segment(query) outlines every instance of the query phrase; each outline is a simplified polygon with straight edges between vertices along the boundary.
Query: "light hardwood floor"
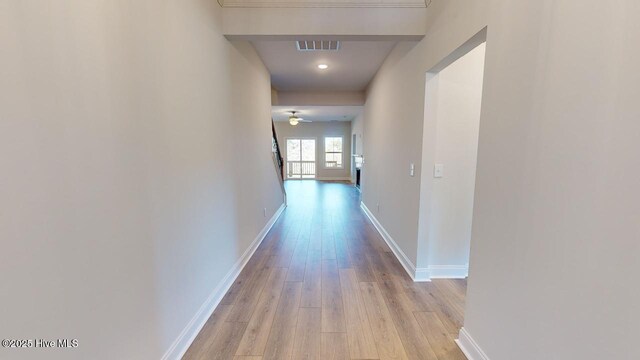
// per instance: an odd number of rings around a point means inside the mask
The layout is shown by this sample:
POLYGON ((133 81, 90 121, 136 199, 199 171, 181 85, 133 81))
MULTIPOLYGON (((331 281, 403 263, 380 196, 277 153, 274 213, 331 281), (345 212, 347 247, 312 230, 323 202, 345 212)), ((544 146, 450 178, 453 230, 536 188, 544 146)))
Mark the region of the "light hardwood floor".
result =
POLYGON ((309 359, 330 360, 367 359, 466 359, 454 342, 462 323, 466 288, 466 280, 435 280, 430 283, 414 283, 359 207, 359 193, 349 184, 309 181, 287 181, 289 205, 262 243, 186 353, 183 359, 268 360, 309 359))

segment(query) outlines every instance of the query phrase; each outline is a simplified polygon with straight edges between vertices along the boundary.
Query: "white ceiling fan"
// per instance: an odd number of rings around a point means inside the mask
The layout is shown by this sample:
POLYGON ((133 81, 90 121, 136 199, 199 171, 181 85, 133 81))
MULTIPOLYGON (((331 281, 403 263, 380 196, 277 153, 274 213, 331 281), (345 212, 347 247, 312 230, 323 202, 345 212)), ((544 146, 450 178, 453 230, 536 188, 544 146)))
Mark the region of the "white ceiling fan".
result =
POLYGON ((291 113, 291 114, 289 117, 289 121, 290 125, 295 126, 300 122, 312 123, 311 122, 313 121, 309 120, 305 120, 296 115, 297 111, 287 111, 291 113))

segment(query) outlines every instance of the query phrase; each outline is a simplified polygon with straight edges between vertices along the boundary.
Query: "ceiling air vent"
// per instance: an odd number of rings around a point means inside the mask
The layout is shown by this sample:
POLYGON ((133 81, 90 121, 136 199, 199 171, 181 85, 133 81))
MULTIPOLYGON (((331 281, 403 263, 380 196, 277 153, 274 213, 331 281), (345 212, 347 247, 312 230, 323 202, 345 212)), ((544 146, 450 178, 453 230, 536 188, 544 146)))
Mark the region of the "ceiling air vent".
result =
POLYGON ((297 41, 297 49, 300 51, 335 51, 339 50, 340 46, 340 42, 331 40, 325 40, 323 41, 297 41))

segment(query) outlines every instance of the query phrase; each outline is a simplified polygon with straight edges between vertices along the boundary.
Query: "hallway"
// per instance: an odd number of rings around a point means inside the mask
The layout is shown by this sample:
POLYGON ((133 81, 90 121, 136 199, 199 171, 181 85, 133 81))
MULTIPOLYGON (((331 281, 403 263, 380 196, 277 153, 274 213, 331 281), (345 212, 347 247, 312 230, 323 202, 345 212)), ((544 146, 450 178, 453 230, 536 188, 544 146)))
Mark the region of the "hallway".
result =
POLYGON ((359 193, 350 183, 303 181, 286 181, 288 206, 216 309, 185 355, 184 359, 278 359, 441 359, 465 359, 454 341, 462 324, 466 289, 466 280, 435 280, 430 283, 413 283, 361 209, 359 193))

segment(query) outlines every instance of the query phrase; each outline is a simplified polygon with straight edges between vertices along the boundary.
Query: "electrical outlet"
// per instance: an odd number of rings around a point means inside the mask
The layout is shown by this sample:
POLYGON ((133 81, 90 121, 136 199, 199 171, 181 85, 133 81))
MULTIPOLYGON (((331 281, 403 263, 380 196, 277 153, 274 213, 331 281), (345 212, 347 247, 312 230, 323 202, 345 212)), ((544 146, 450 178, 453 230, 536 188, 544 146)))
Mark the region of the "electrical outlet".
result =
POLYGON ((263 216, 266 217, 267 215, 267 208, 264 208, 263 211, 263 216))

